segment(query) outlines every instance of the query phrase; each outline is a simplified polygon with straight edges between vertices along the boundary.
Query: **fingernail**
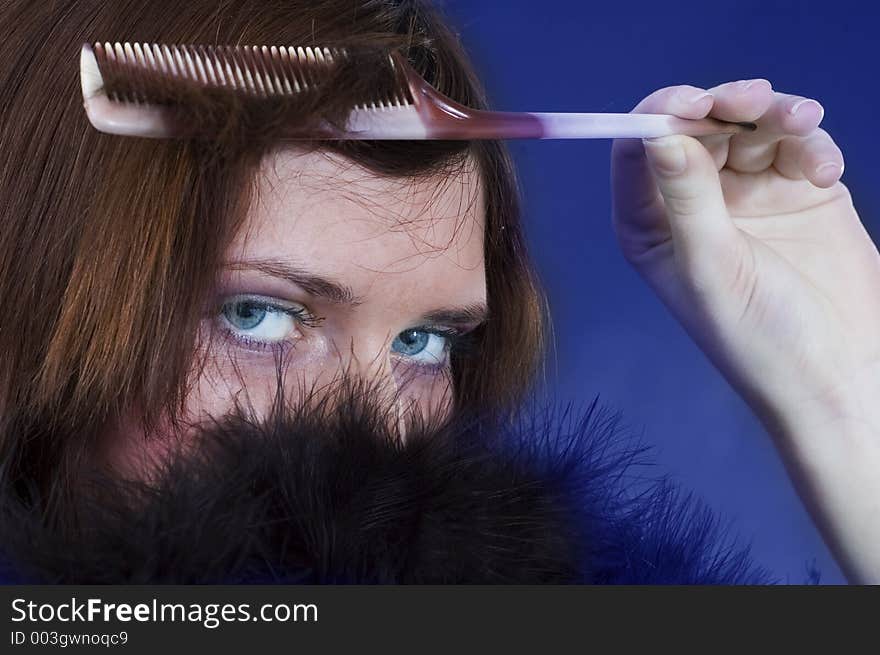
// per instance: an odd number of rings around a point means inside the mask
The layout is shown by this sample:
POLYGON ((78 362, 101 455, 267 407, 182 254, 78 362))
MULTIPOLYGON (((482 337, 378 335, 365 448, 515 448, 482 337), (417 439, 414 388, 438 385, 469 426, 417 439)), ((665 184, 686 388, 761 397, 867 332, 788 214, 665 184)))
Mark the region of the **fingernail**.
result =
POLYGON ((709 92, 696 90, 682 90, 678 92, 678 97, 682 102, 692 104, 697 102, 707 97, 713 97, 713 94, 709 92))
POLYGON ((824 116, 824 108, 815 100, 806 98, 808 99, 803 99, 797 102, 789 109, 789 113, 793 115, 797 113, 800 108, 807 103, 811 103, 815 105, 819 110, 820 116, 824 116))
POLYGON ((648 157, 654 169, 663 174, 674 175, 682 173, 687 168, 687 157, 683 146, 677 136, 667 136, 663 137, 647 138, 642 139, 648 157))
POLYGON ((738 84, 741 90, 745 91, 756 85, 761 84, 765 85, 769 88, 772 88, 772 84, 767 80, 763 78, 754 78, 756 79, 746 80, 740 81, 738 84))
POLYGON ((833 168, 839 171, 839 174, 842 175, 844 168, 844 166, 835 162, 826 162, 816 167, 816 173, 820 173, 826 169, 833 168))

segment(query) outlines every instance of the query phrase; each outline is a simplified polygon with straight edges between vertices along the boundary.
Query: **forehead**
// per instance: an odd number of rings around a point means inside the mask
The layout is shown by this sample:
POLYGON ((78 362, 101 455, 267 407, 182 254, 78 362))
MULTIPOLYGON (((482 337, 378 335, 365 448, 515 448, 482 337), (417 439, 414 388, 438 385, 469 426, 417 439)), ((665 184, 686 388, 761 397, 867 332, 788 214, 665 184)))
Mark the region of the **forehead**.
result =
POLYGON ((265 158, 256 182, 256 194, 245 229, 233 245, 235 256, 285 259, 320 274, 351 278, 361 286, 379 282, 379 276, 418 272, 414 280, 472 284, 475 277, 484 278, 483 238, 484 220, 483 195, 480 177, 472 161, 453 174, 414 179, 379 176, 338 155, 320 151, 308 153, 286 148, 265 158))

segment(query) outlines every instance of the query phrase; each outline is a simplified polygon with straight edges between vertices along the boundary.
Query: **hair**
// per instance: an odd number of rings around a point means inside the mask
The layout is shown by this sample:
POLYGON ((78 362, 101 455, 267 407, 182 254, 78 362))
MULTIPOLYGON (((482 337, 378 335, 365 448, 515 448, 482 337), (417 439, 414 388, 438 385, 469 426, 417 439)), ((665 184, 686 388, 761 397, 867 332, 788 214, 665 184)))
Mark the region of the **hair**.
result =
MULTIPOLYGON (((149 425, 166 410, 183 407, 202 311, 230 241, 243 224, 252 201, 252 183, 262 157, 279 145, 285 114, 259 115, 248 105, 225 105, 226 132, 218 139, 157 140, 104 135, 91 127, 82 108, 78 66, 81 44, 98 40, 171 43, 268 44, 398 49, 429 82, 452 99, 475 108, 488 108, 487 97, 462 46, 438 9, 415 0, 174 0, 56 1, 7 0, 0 5, 0 22, 6 32, 0 46, 0 303, 6 310, 0 323, 0 475, 53 484, 88 453, 89 442, 105 423, 136 403, 149 425)), ((459 406, 508 407, 522 400, 543 359, 546 305, 527 255, 519 215, 519 190, 509 153, 500 141, 321 142, 312 147, 339 153, 376 174, 398 177, 451 174, 466 160, 476 161, 484 189, 486 275, 490 319, 478 329, 475 353, 452 361, 455 402, 459 406)), ((361 99, 357 96, 376 82, 365 65, 354 80, 332 84, 321 101, 297 108, 303 118, 339 119, 361 99)))

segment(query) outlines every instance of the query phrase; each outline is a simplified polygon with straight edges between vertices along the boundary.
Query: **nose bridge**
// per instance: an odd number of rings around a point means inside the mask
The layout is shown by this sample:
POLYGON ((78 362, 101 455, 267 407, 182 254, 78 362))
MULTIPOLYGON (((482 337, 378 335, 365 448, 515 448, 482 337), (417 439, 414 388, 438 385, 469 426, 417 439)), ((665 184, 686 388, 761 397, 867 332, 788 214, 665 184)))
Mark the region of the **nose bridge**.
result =
POLYGON ((392 407, 392 418, 396 418, 399 428, 403 420, 398 384, 390 358, 389 335, 362 331, 355 335, 351 335, 343 348, 336 344, 336 350, 338 361, 338 371, 354 378, 360 378, 369 383, 369 390, 378 396, 376 399, 381 407, 392 407))
POLYGON ((352 354, 351 359, 360 376, 376 385, 369 389, 378 395, 377 401, 380 407, 388 408, 390 412, 388 419, 393 422, 392 427, 398 431, 401 436, 405 438, 405 430, 404 413, 401 405, 400 390, 397 379, 394 374, 390 356, 389 336, 380 334, 373 338, 367 337, 362 339, 359 346, 353 345, 350 351, 352 354))
POLYGON ((342 365, 353 375, 358 375, 368 380, 384 383, 393 383, 392 371, 390 361, 387 335, 362 332, 351 336, 342 355, 342 365))

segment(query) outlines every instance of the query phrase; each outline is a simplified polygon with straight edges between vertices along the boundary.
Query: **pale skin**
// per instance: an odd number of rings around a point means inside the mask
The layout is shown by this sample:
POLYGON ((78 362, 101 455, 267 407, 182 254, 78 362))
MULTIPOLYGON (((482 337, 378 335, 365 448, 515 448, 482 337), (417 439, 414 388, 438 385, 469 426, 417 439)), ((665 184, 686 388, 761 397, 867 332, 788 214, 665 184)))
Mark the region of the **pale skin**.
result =
POLYGON ((841 150, 819 125, 824 111, 815 100, 773 91, 770 82, 760 79, 726 83, 706 90, 687 85, 659 89, 637 105, 633 112, 672 114, 686 118, 714 117, 731 121, 756 121, 760 129, 749 134, 695 138, 675 135, 647 144, 631 139, 614 141, 612 152, 613 224, 624 254, 768 428, 801 497, 850 581, 880 584, 880 256, 860 221, 848 189, 839 180, 844 165, 841 150), (676 148, 683 148, 685 169, 675 166, 676 148), (788 111, 800 102, 797 114, 788 111))
MULTIPOLYGON (((443 418, 453 408, 449 353, 455 337, 446 333, 468 334, 485 319, 487 299, 483 249, 482 187, 472 166, 448 179, 427 178, 414 180, 382 178, 336 155, 282 150, 266 158, 257 180, 257 195, 246 224, 230 245, 212 301, 201 324, 204 337, 213 326, 215 338, 201 340, 209 355, 204 369, 193 368, 194 387, 187 400, 186 422, 197 424, 230 411, 236 401, 257 416, 266 416, 275 396, 279 361, 287 400, 294 403, 306 392, 324 393, 343 374, 376 382, 404 437, 408 412, 443 418), (290 309, 295 315, 259 307, 259 302, 290 309)), ((163 457, 176 442, 169 427, 160 429, 162 438, 146 441, 133 412, 108 428, 104 456, 114 469, 128 475, 148 477, 154 456, 163 457)))
MULTIPOLYGON (((765 79, 746 88, 741 81, 721 84, 693 103, 688 99, 707 92, 688 85, 661 89, 644 99, 633 111, 758 122, 758 131, 731 137, 667 137, 649 146, 650 160, 640 139, 615 140, 612 149, 613 224, 624 254, 766 425, 806 506, 851 582, 880 583, 880 408, 880 287, 880 259, 841 181, 842 152, 819 124, 823 112, 815 101, 802 102, 796 115, 787 110, 805 98, 773 91, 765 79), (678 173, 670 171, 674 146, 681 145, 688 165, 678 173)), ((388 398, 405 411, 447 412, 450 389, 441 337, 426 337, 426 328, 466 332, 476 327, 487 300, 483 253, 483 216, 478 177, 470 170, 449 180, 400 181, 380 178, 337 157, 284 151, 269 159, 259 180, 261 199, 228 254, 216 297, 225 302, 258 299, 307 311, 323 320, 309 326, 278 312, 258 316, 250 309, 204 318, 249 339, 286 343, 285 385, 320 385, 343 369, 387 381, 388 398), (305 286, 278 278, 279 262, 348 289, 357 301, 315 293, 327 284, 305 286), (441 310, 458 318, 453 325, 425 319, 441 310), (401 351, 401 334, 410 337, 401 351)), ((273 354, 235 340, 213 341, 210 362, 199 378, 188 404, 192 417, 222 414, 244 395, 258 412, 267 407, 276 383, 273 354)), ((122 471, 144 472, 146 450, 133 421, 112 427, 107 456, 122 471)))

